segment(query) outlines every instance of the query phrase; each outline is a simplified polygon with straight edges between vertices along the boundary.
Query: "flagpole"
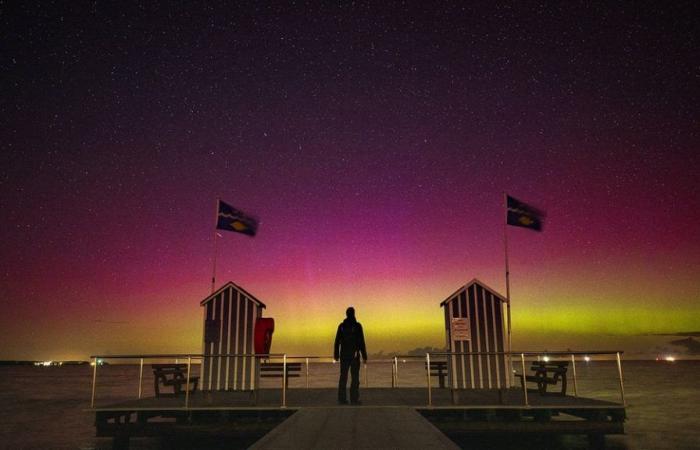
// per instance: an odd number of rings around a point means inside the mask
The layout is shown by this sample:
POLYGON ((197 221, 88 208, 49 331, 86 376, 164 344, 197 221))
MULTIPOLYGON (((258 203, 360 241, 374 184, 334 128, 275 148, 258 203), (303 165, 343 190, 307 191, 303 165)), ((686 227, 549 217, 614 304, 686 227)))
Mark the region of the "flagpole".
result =
POLYGON ((213 239, 214 239, 213 269, 211 283, 211 294, 215 291, 216 268, 218 249, 217 229, 216 227, 218 220, 218 215, 220 198, 217 198, 216 205, 215 225, 213 239))
MULTIPOLYGON (((507 314, 507 329, 508 353, 512 352, 511 316, 510 282, 509 279, 509 261, 508 250, 507 227, 508 206, 507 201, 507 193, 504 191, 504 239, 505 261, 506 296, 507 314)), ((509 381, 512 387, 514 380, 512 374, 512 355, 509 354, 509 367, 511 367, 509 378, 509 381)))

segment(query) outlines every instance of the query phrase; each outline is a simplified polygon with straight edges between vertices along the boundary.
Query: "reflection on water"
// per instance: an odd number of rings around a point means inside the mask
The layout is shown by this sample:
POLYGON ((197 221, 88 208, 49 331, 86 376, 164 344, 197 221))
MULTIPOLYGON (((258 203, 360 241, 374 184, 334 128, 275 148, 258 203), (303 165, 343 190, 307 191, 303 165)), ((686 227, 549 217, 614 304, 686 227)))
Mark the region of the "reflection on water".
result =
MULTIPOLYGON (((0 448, 101 449, 111 448, 110 440, 94 438, 93 415, 84 409, 89 408, 91 368, 86 366, 40 367, 0 367, 0 437, 0 448)), ((628 404, 627 436, 607 436, 607 449, 694 449, 700 437, 697 426, 696 405, 700 390, 697 380, 700 367, 700 361, 677 361, 673 363, 648 361, 629 361, 624 363, 626 400, 628 404)), ((540 449, 588 449, 587 438, 578 436, 550 437, 524 436, 516 437, 469 437, 451 436, 465 448, 540 449)), ((610 362, 577 363, 579 395, 619 400, 619 389, 615 364, 610 362)), ((100 402, 134 399, 138 392, 138 366, 112 366, 99 367, 97 397, 100 402)), ((337 382, 337 367, 331 364, 310 364, 310 387, 335 387, 337 382)), ((419 387, 425 384, 422 361, 399 363, 399 385, 419 387)), ((391 387, 391 363, 373 362, 367 371, 370 387, 391 387)), ((156 449, 161 447, 158 440, 132 439, 132 449, 156 449)), ((145 367, 143 386, 145 397, 153 394, 153 375, 145 367)), ((244 441, 234 445, 230 442, 218 444, 215 438, 204 447, 197 444, 198 448, 234 448, 247 445, 244 441)), ((304 369, 301 377, 290 381, 291 388, 304 389, 306 382, 304 369)), ((279 379, 264 380, 263 386, 278 386, 279 379)))

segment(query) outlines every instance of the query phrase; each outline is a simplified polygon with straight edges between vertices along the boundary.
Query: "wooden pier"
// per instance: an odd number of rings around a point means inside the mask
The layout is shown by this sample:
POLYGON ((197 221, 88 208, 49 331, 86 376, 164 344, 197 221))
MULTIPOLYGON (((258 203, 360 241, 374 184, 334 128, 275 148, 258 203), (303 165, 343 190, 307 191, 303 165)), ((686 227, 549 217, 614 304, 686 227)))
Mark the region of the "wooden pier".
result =
POLYGON ((148 398, 94 407, 97 437, 114 437, 115 447, 128 448, 129 437, 139 436, 170 436, 177 434, 212 434, 234 438, 248 432, 263 432, 276 427, 252 447, 258 449, 289 448, 328 448, 333 438, 343 442, 354 442, 356 448, 449 448, 451 442, 439 431, 465 433, 532 433, 585 434, 597 439, 606 434, 624 434, 625 406, 619 403, 565 395, 540 395, 534 391, 529 392, 527 406, 521 389, 497 390, 467 390, 433 389, 429 407, 427 390, 419 388, 366 388, 361 390, 362 406, 337 405, 335 389, 312 388, 308 389, 290 389, 286 391, 286 407, 282 408, 282 391, 278 389, 260 389, 255 392, 196 392, 190 394, 189 406, 185 407, 184 396, 165 398, 148 398))

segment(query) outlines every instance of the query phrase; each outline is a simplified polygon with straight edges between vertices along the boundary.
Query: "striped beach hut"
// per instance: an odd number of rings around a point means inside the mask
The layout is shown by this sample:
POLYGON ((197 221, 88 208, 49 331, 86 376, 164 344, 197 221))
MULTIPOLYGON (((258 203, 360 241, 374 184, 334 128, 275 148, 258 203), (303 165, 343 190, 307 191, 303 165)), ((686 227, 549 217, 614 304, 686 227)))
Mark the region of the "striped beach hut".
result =
POLYGON ((259 383, 259 360, 254 357, 207 356, 207 355, 236 354, 254 355, 254 331, 256 320, 261 317, 265 305, 254 296, 233 282, 230 281, 200 302, 200 306, 204 307, 203 357, 201 381, 202 390, 253 390, 259 383))
MULTIPOLYGON (((477 279, 473 279, 439 304, 444 308, 447 348, 453 353, 480 352, 503 352, 508 350, 504 330, 504 306, 507 301, 504 297, 477 279)), ((496 389, 507 388, 511 385, 508 375, 506 355, 451 355, 448 359, 448 384, 453 389, 496 389)))

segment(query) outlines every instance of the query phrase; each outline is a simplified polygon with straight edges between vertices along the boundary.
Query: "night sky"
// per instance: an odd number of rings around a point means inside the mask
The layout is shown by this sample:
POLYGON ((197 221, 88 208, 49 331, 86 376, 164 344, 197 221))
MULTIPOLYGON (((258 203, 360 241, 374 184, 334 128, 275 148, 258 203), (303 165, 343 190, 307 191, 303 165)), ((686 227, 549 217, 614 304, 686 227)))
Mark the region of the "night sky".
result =
POLYGON ((698 9, 692 2, 515 4, 510 5, 412 2, 384 6, 338 2, 325 6, 268 6, 256 2, 233 5, 105 4, 101 2, 4 2, 0 4, 2 77, 0 103, 0 358, 83 358, 94 353, 201 352, 202 312, 199 303, 210 291, 216 198, 260 217, 258 236, 221 232, 217 284, 234 280, 268 305, 265 315, 276 318, 273 351, 329 355, 336 326, 350 304, 364 325, 369 353, 445 345, 440 301, 475 276, 504 294, 503 192, 547 211, 543 233, 509 226, 514 345, 518 349, 622 349, 654 353, 653 334, 700 331, 700 141, 698 9))

